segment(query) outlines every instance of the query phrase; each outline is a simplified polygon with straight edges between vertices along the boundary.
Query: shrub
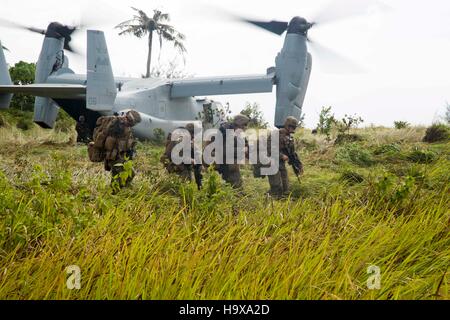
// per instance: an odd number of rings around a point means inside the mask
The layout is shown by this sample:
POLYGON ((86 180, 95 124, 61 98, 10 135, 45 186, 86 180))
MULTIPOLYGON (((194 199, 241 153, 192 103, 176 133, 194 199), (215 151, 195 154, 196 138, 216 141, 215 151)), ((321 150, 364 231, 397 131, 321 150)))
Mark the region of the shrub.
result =
POLYGON ((163 129, 159 128, 155 128, 153 131, 153 139, 156 143, 161 144, 163 144, 165 140, 165 133, 163 129))
POLYGON ((317 141, 316 140, 312 140, 300 139, 299 140, 295 140, 296 148, 299 150, 305 149, 306 150, 316 150, 318 147, 317 141))
POLYGON ((341 133, 340 135, 339 133, 334 143, 337 145, 338 144, 340 144, 352 142, 362 141, 363 139, 360 135, 356 134, 345 134, 341 133))
POLYGON ((404 129, 410 127, 410 124, 408 122, 404 121, 394 121, 394 125, 395 129, 404 129))
POLYGON ((33 121, 31 119, 24 117, 23 117, 19 119, 16 125, 16 127, 22 130, 27 130, 31 129, 33 125, 33 121))
POLYGON ((336 154, 336 159, 346 162, 350 162, 360 166, 370 166, 374 164, 374 161, 371 153, 364 149, 356 143, 351 143, 339 148, 336 154))
POLYGON ((375 149, 374 154, 377 155, 385 154, 390 153, 397 153, 401 151, 400 145, 393 143, 390 144, 386 144, 382 145, 375 149))
POLYGON ((378 177, 378 178, 373 185, 371 183, 370 188, 374 188, 371 192, 372 196, 379 201, 379 199, 383 199, 382 203, 386 201, 392 205, 397 205, 403 202, 412 196, 416 186, 416 179, 409 175, 403 178, 400 178, 390 173, 385 173, 382 177, 378 177))
POLYGON ((54 128, 56 132, 69 132, 74 128, 75 124, 76 123, 74 119, 69 116, 62 108, 60 108, 56 121, 54 128))
POLYGON ((325 134, 327 137, 327 139, 330 139, 331 132, 332 126, 336 121, 334 114, 331 114, 331 106, 327 108, 323 106, 319 116, 319 121, 317 125, 317 132, 321 134, 325 134))
POLYGON ((407 157, 407 159, 413 162, 420 163, 432 163, 437 157, 437 156, 434 152, 427 150, 422 150, 416 149, 410 153, 407 157))
POLYGON ((347 169, 341 175, 340 179, 351 184, 355 184, 360 183, 364 181, 364 177, 360 174, 354 171, 347 169))
POLYGON ((249 128, 255 128, 266 129, 268 126, 268 122, 265 121, 263 113, 260 109, 260 105, 257 103, 250 104, 252 103, 247 102, 244 108, 240 113, 241 114, 245 115, 250 118, 249 128))
POLYGON ((343 117, 341 121, 336 121, 337 130, 342 134, 346 134, 344 133, 350 134, 350 129, 353 128, 357 128, 359 124, 360 124, 365 121, 360 117, 359 118, 356 114, 352 116, 350 115, 345 114, 344 119, 343 117))
POLYGON ((427 128, 426 133, 423 139, 424 142, 426 142, 430 143, 449 140, 450 136, 450 128, 447 126, 443 124, 433 124, 431 127, 427 128))

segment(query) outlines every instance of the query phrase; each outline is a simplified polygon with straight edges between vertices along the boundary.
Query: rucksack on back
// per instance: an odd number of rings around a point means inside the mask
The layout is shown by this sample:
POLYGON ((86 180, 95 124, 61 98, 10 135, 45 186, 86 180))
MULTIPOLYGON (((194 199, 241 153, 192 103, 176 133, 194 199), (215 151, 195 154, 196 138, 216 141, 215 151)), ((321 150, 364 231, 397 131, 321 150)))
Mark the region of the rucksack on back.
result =
POLYGON ((104 161, 106 156, 105 143, 107 138, 109 134, 109 130, 117 119, 115 116, 103 116, 97 119, 96 126, 93 133, 93 141, 88 144, 88 154, 90 161, 95 162, 100 162, 104 161))

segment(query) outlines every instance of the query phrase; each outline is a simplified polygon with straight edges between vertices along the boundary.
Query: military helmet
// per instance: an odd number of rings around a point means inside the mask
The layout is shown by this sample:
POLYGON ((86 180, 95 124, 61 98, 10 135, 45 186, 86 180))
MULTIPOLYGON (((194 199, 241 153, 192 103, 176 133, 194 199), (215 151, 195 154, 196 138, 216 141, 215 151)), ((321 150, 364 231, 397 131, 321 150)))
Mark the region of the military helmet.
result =
POLYGON ((125 116, 130 122, 132 126, 136 125, 137 123, 141 122, 141 118, 140 114, 136 111, 135 110, 131 110, 127 112, 125 116))
POLYGON ((233 124, 234 124, 241 127, 244 126, 246 126, 250 121, 250 119, 245 115, 239 114, 235 116, 233 120, 233 124))
POLYGON ((285 128, 291 127, 295 127, 295 129, 298 125, 298 121, 295 117, 291 116, 290 116, 286 118, 284 125, 285 128))
POLYGON ((184 127, 192 134, 194 134, 194 129, 195 127, 193 123, 189 123, 184 127))

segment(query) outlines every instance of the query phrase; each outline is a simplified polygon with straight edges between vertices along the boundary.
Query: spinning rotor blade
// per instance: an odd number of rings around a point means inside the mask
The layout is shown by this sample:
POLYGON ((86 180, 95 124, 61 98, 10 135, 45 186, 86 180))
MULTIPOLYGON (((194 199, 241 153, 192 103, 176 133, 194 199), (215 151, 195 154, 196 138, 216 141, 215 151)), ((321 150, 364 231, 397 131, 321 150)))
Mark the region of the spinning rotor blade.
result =
POLYGON ((0 26, 25 30, 40 34, 54 37, 59 38, 64 38, 64 49, 68 51, 73 53, 77 53, 70 44, 71 39, 72 40, 71 36, 77 31, 78 31, 85 26, 77 26, 73 27, 60 24, 56 22, 52 22, 47 29, 43 29, 27 26, 14 22, 4 19, 0 19, 0 26))
POLYGON ((320 25, 350 18, 360 15, 364 14, 368 14, 373 9, 378 9, 382 11, 386 11, 391 8, 378 0, 333 0, 318 12, 314 17, 315 18, 311 20, 320 25))
POLYGON ((288 22, 274 21, 274 20, 267 22, 263 21, 251 20, 241 18, 240 20, 244 22, 249 23, 264 29, 275 34, 280 35, 288 28, 288 22))
POLYGON ((20 29, 27 30, 32 32, 41 34, 45 35, 46 30, 32 27, 30 27, 14 22, 8 21, 10 20, 2 19, 0 17, 0 26, 4 26, 4 27, 20 29))
POLYGON ((334 51, 316 42, 309 39, 309 46, 317 57, 319 61, 319 65, 324 72, 332 74, 358 74, 366 72, 366 70, 350 59, 341 55, 334 51))

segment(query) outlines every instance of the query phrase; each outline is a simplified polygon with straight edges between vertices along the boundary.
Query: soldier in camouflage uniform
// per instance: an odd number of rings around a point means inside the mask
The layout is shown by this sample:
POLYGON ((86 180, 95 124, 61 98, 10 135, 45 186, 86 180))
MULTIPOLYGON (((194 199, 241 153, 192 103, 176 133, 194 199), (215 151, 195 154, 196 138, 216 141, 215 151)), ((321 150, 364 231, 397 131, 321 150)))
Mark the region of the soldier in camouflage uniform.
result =
POLYGON ((298 120, 294 117, 288 116, 285 121, 284 127, 279 130, 279 168, 278 172, 274 175, 270 175, 268 176, 270 187, 270 194, 276 197, 281 197, 289 192, 289 182, 287 169, 285 163, 289 161, 288 152, 294 153, 295 151, 294 141, 292 135, 296 129, 298 124, 298 120))
POLYGON ((78 120, 75 127, 77 134, 77 142, 86 143, 88 143, 92 138, 92 133, 85 120, 85 116, 81 115, 78 120))
MULTIPOLYGON (((111 182, 114 189, 121 188, 130 184, 135 174, 131 167, 131 172, 124 181, 120 178, 120 174, 125 170, 124 166, 128 160, 132 160, 135 152, 136 141, 134 139, 131 128, 140 122, 141 118, 139 113, 133 110, 132 110, 121 116, 102 116, 97 121, 97 128, 102 127, 102 122, 110 122, 107 127, 106 137, 104 141, 104 149, 105 155, 104 162, 105 170, 111 171, 112 178, 111 182)), ((96 132, 94 132, 94 141, 96 136, 96 132)))
MULTIPOLYGON (((222 134, 223 138, 223 164, 218 165, 217 169, 222 176, 222 177, 226 182, 230 183, 233 188, 238 189, 242 187, 242 181, 240 171, 240 164, 235 163, 233 164, 226 164, 226 137, 227 133, 226 130, 241 130, 245 131, 250 120, 247 116, 240 114, 234 117, 233 122, 227 122, 222 124, 219 129, 222 134)), ((233 158, 236 163, 237 157, 237 139, 235 136, 234 147, 234 156, 233 158)), ((248 143, 246 139, 245 143, 248 148, 248 143)))
MULTIPOLYGON (((181 136, 179 141, 172 141, 170 132, 166 140, 165 146, 165 150, 163 154, 160 159, 160 161, 164 166, 169 173, 175 173, 180 176, 183 180, 191 181, 192 177, 193 163, 194 159, 191 157, 191 164, 186 164, 182 163, 177 165, 172 160, 171 154, 174 147, 181 141, 181 136)), ((195 147, 193 146, 194 132, 194 124, 190 123, 183 127, 178 128, 181 129, 186 129, 190 133, 191 137, 191 151, 195 147)))

